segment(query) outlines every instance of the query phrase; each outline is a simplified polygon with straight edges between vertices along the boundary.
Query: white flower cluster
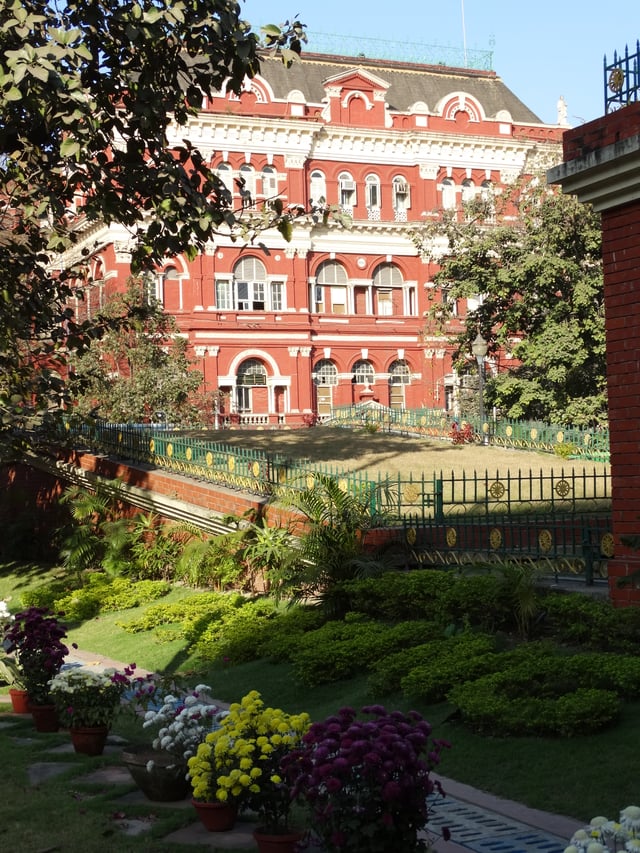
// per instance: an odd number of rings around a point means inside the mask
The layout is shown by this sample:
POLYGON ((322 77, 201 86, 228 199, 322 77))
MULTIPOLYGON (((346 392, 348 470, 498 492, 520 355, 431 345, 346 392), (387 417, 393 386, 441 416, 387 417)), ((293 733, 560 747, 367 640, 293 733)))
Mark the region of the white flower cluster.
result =
POLYGON ((611 820, 603 816, 594 817, 588 826, 577 831, 571 839, 569 846, 565 849, 564 853, 614 853, 624 850, 628 853, 640 853, 640 807, 634 806, 629 806, 621 811, 619 821, 611 820))
POLYGON ((142 727, 161 726, 153 742, 153 749, 169 752, 185 762, 196 753, 198 745, 204 740, 206 735, 220 726, 220 721, 227 712, 220 710, 213 700, 210 687, 206 685, 197 685, 194 690, 183 696, 168 695, 164 697, 164 704, 157 710, 147 710, 142 727))

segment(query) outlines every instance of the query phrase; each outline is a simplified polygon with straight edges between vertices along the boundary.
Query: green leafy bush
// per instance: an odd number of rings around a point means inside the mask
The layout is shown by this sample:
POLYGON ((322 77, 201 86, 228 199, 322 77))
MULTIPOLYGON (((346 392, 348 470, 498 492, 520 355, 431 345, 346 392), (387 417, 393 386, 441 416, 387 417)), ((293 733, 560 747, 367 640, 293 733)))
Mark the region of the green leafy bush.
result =
POLYGON ((208 592, 196 595, 175 603, 154 605, 137 619, 127 622, 118 622, 119 627, 130 633, 136 633, 154 630, 169 630, 171 626, 175 626, 170 639, 192 636, 199 626, 206 624, 211 620, 217 620, 226 612, 242 606, 246 600, 241 594, 229 594, 208 592))
POLYGON ((321 609, 305 605, 296 605, 284 612, 279 613, 276 619, 271 620, 266 627, 262 650, 263 655, 275 662, 290 661, 301 639, 306 633, 318 629, 325 621, 321 609))
POLYGON ((552 637, 560 642, 600 651, 612 651, 622 653, 638 654, 640 650, 640 607, 615 608, 608 599, 595 599, 579 594, 548 593, 542 600, 541 604, 545 618, 542 626, 552 637))
POLYGON ((268 629, 268 625, 277 615, 276 605, 271 601, 265 599, 254 601, 248 601, 241 607, 224 612, 217 621, 211 621, 195 636, 191 647, 204 661, 223 661, 235 664, 260 659, 264 654, 263 645, 268 629))
POLYGON ((454 685, 475 679, 489 672, 493 672, 500 666, 499 661, 503 656, 495 652, 495 641, 489 636, 460 635, 434 644, 432 658, 414 666, 399 680, 402 692, 413 699, 419 699, 429 702, 439 702, 444 700, 448 692, 454 685))
POLYGON ((101 613, 114 612, 133 608, 167 595, 171 589, 170 583, 162 581, 134 581, 126 577, 110 578, 102 573, 90 573, 84 576, 85 584, 77 587, 71 584, 62 582, 49 585, 24 596, 30 606, 46 606, 57 612, 63 612, 67 621, 81 621, 92 618, 101 613))
MULTIPOLYGON (((448 694, 448 700, 457 707, 464 722, 476 731, 495 736, 522 735, 549 735, 576 736, 597 731, 615 719, 619 712, 621 703, 618 693, 623 693, 634 680, 623 659, 605 655, 543 656, 537 654, 506 669, 454 687, 448 694)), ((510 658, 505 654, 505 664, 510 658)))
POLYGON ((292 657, 295 676, 304 685, 311 686, 343 679, 359 672, 366 671, 373 661, 392 651, 419 644, 433 630, 431 622, 416 621, 390 625, 360 616, 354 619, 352 614, 351 621, 336 621, 328 622, 320 628, 303 635, 292 657))
POLYGON ((349 599, 349 608, 373 617, 394 621, 403 621, 413 619, 430 619, 444 625, 470 625, 482 630, 513 629, 516 624, 511 593, 503 578, 493 574, 457 575, 453 571, 426 570, 389 573, 380 577, 346 583, 341 587, 349 599))

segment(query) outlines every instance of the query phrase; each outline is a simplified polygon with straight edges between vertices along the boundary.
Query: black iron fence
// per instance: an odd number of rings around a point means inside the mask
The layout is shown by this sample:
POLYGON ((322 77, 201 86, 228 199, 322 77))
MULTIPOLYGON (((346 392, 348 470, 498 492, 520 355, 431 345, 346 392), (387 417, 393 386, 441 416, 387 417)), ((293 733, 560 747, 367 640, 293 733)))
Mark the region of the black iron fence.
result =
POLYGON ((636 52, 630 54, 627 45, 623 55, 614 52, 613 62, 608 63, 605 55, 604 65, 605 115, 638 100, 640 88, 640 41, 636 41, 636 52))

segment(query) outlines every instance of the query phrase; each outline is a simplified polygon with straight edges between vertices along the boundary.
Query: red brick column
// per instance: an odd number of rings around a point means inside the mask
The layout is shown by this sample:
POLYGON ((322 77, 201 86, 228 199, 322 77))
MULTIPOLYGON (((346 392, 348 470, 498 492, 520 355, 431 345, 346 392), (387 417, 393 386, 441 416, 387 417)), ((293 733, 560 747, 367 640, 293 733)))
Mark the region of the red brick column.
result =
POLYGON ((617 605, 640 604, 640 551, 622 545, 621 537, 640 534, 640 102, 634 104, 565 133, 563 139, 564 163, 548 173, 549 182, 561 184, 563 192, 575 194, 581 201, 590 202, 602 215, 604 287, 605 300, 610 440, 612 476, 612 526, 614 538, 614 556, 608 564, 610 598, 617 605), (621 587, 618 583, 622 578, 629 578, 621 587))

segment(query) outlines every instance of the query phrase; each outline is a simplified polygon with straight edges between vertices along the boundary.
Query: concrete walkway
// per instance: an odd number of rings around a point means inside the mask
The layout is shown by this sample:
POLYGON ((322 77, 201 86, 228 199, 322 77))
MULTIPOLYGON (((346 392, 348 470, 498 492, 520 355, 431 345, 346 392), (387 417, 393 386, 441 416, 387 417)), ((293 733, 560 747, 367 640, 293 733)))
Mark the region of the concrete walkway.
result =
MULTIPOLYGON (((446 797, 434 800, 429 823, 429 833, 436 838, 435 849, 440 853, 563 853, 572 835, 583 823, 569 818, 528 808, 518 803, 496 797, 450 779, 440 777, 446 797), (441 836, 446 827, 451 833, 451 841, 445 842, 441 836)), ((233 850, 256 850, 251 833, 256 824, 241 819, 232 832, 210 834, 199 822, 194 814, 194 822, 164 838, 170 851, 171 844, 202 845, 233 850)), ((135 789, 128 771, 124 766, 115 763, 78 778, 77 783, 124 785, 132 783, 132 791, 114 800, 118 813, 126 812, 127 804, 148 803, 140 791, 135 789)), ((29 767, 29 784, 38 785, 74 765, 60 760, 61 754, 74 758, 70 742, 48 749, 44 739, 41 759, 29 767)), ((90 667, 123 669, 123 664, 97 654, 74 651, 68 658, 69 663, 90 667)), ((150 827, 146 821, 125 818, 116 821, 118 829, 125 835, 134 836, 142 834, 150 827)), ((11 737, 11 729, 21 717, 11 714, 5 702, 0 708, 0 728, 6 736, 11 737)), ((178 803, 154 803, 154 808, 192 809, 191 802, 187 799, 178 803)), ((117 755, 126 744, 110 736, 106 749, 107 754, 117 755)), ((25 740, 16 737, 16 749, 25 740)), ((315 847, 312 853, 322 853, 315 847)))

